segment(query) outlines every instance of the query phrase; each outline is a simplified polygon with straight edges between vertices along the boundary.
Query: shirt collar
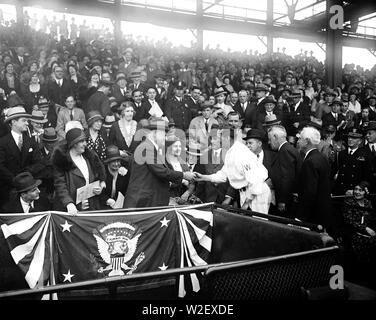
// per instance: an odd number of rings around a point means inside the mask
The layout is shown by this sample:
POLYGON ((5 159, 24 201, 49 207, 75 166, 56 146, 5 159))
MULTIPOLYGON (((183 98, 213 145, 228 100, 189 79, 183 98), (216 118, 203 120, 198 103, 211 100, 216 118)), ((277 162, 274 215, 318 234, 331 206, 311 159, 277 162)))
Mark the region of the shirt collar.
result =
POLYGON ((289 142, 286 141, 284 142, 279 146, 278 151, 280 151, 281 147, 285 144, 289 142))
POLYGON ((20 196, 20 201, 22 206, 24 210, 28 208, 29 208, 29 207, 31 203, 31 207, 34 208, 34 201, 30 202, 32 203, 25 202, 20 196))
POLYGON ((313 148, 309 150, 308 150, 305 155, 303 160, 305 160, 309 153, 313 150, 317 149, 318 148, 313 148))

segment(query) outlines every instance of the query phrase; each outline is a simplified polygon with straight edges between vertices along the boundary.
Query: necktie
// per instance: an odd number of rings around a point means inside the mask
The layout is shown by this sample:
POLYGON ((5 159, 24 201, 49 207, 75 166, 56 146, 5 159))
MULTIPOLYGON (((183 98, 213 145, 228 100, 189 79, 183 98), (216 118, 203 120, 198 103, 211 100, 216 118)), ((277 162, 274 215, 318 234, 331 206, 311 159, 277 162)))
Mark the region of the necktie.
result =
POLYGON ((375 146, 373 143, 371 147, 372 153, 375 153, 376 152, 375 147, 375 146))
POLYGON ((244 103, 242 103, 241 105, 242 107, 243 112, 244 110, 244 103))
POLYGON ((62 85, 61 80, 58 80, 58 86, 61 87, 62 85))
POLYGON ((31 202, 30 204, 29 202, 28 213, 33 212, 34 212, 34 209, 31 202))
POLYGON ((208 120, 205 120, 205 126, 207 133, 209 131, 208 124, 208 120))
POLYGON ((257 154, 257 158, 259 159, 260 155, 261 154, 257 154))
POLYGON ((70 119, 72 122, 73 118, 73 110, 70 110, 70 119))
POLYGON ((353 150, 349 150, 349 155, 353 155, 353 150))
POLYGON ((18 139, 18 141, 17 145, 20 151, 21 151, 23 143, 22 136, 21 134, 18 139))

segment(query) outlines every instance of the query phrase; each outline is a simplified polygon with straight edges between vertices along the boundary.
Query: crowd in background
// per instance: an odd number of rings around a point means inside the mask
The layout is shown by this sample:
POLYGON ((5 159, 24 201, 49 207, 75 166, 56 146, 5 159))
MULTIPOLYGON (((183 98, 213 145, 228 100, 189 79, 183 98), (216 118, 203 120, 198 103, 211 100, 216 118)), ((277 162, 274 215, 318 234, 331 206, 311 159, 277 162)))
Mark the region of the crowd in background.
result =
MULTIPOLYGON (((119 43, 115 43, 112 32, 72 21, 31 17, 25 14, 25 25, 21 27, 13 22, 0 21, 0 201, 4 211, 9 212, 14 190, 23 195, 20 211, 29 212, 26 204, 37 196, 47 199, 39 209, 53 208, 68 211, 69 199, 66 190, 73 192, 77 181, 73 167, 83 168, 86 183, 99 180, 103 183, 93 192, 97 195, 81 205, 80 210, 113 208, 120 190, 126 196, 133 154, 143 138, 136 139, 138 132, 147 132, 149 119, 162 119, 168 126, 164 154, 168 166, 177 171, 193 171, 208 175, 218 172, 223 166, 226 153, 226 129, 238 130, 249 149, 258 156, 262 154, 262 161, 268 172, 268 185, 273 192, 268 204, 269 213, 292 218, 304 201, 318 210, 324 208, 316 205, 331 195, 334 220, 329 222, 323 217, 306 216, 308 222, 322 224, 333 229, 333 234, 350 246, 352 254, 367 265, 375 263, 376 221, 372 208, 375 204, 372 193, 376 193, 376 66, 366 72, 360 66, 344 65, 341 85, 331 89, 325 82, 325 67, 310 53, 304 52, 294 57, 286 55, 283 50, 269 55, 256 52, 226 52, 219 49, 198 51, 195 46, 174 48, 167 40, 154 42, 128 35, 119 43), (313 128, 320 132, 320 142, 314 144, 327 161, 330 179, 326 194, 318 193, 305 200, 301 198, 301 171, 306 155, 300 153, 297 143, 304 127, 313 128), (81 159, 86 159, 87 166, 82 166, 81 159), (19 123, 22 118, 29 119, 24 123, 19 123)), ((238 193, 227 183, 216 184, 206 181, 183 180, 183 183, 170 183, 170 204, 209 202, 244 207, 238 193)))

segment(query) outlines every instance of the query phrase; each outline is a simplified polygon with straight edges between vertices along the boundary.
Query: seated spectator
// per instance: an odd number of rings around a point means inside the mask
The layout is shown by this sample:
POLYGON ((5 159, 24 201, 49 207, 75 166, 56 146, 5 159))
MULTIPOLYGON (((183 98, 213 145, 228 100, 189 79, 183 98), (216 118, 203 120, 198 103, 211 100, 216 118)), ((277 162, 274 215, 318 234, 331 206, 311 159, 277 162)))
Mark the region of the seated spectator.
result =
POLYGON ((7 213, 22 213, 39 212, 51 210, 51 206, 47 198, 43 195, 41 193, 38 187, 41 185, 42 181, 34 178, 30 172, 23 172, 14 177, 13 184, 14 188, 13 193, 10 200, 2 207, 2 212, 7 213))
POLYGON ((5 68, 3 73, 0 76, 0 88, 2 88, 5 92, 8 96, 11 92, 15 91, 14 92, 20 95, 21 94, 20 89, 20 84, 19 79, 14 69, 14 67, 13 63, 9 62, 5 64, 5 68))
POLYGON ((23 102, 24 101, 25 103, 27 112, 31 113, 32 110, 36 109, 38 104, 39 98, 43 96, 43 97, 46 96, 46 91, 45 87, 40 84, 40 81, 37 73, 33 73, 30 78, 30 81, 27 86, 26 85, 22 91, 23 102))

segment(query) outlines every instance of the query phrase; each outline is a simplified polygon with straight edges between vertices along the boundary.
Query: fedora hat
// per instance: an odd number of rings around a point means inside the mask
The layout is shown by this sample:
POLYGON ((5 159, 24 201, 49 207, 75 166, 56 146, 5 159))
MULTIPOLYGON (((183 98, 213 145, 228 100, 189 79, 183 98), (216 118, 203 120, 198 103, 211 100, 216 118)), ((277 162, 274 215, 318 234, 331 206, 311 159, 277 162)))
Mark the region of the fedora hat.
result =
POLYGON ((302 94, 300 90, 299 89, 295 89, 291 91, 290 96, 292 98, 301 98, 302 94))
POLYGON ((106 128, 111 128, 111 127, 116 121, 115 117, 112 113, 112 115, 106 115, 105 119, 104 120, 103 127, 106 128))
POLYGON ((262 91, 269 92, 269 86, 265 85, 267 84, 262 83, 260 84, 258 84, 256 85, 254 90, 257 91, 262 91))
POLYGON ((265 97, 263 101, 264 105, 268 103, 273 103, 275 105, 277 104, 277 100, 275 99, 274 95, 267 95, 269 96, 265 97))
POLYGON ((14 177, 13 182, 16 192, 20 193, 23 192, 30 190, 38 186, 42 183, 42 181, 38 179, 34 179, 34 178, 30 172, 23 172, 14 177))
POLYGON ((139 71, 134 71, 130 73, 129 78, 131 79, 141 77, 141 72, 139 71))
POLYGON ((30 121, 38 123, 43 124, 49 121, 45 118, 42 112, 43 111, 35 110, 33 111, 32 112, 30 121))
POLYGON ((213 108, 214 105, 211 103, 209 103, 211 102, 207 100, 205 101, 199 106, 200 110, 203 110, 207 108, 213 108))
POLYGON ((214 95, 215 97, 222 94, 226 95, 227 93, 224 89, 223 87, 218 87, 220 88, 216 88, 214 91, 214 95))
POLYGON ((368 101, 372 99, 376 100, 376 95, 372 95, 365 100, 368 101))
POLYGON ((87 123, 89 127, 96 121, 99 120, 104 120, 103 116, 101 115, 99 111, 93 110, 94 111, 90 111, 87 116, 87 123))
POLYGON ((201 152, 201 151, 198 146, 188 145, 186 149, 186 153, 189 155, 193 156, 200 157, 204 154, 202 153, 201 152))
POLYGON ((86 140, 86 137, 83 131, 79 128, 73 128, 66 132, 66 138, 67 144, 69 149, 78 142, 86 140))
MULTIPOLYGON (((161 79, 165 80, 166 79, 166 75, 163 73, 160 72, 154 75, 155 80, 156 79, 160 78, 161 79)), ((141 77, 141 72, 139 72, 139 73, 141 77)))
POLYGON ((337 105, 342 106, 343 104, 342 100, 338 98, 335 98, 330 105, 330 106, 337 105))
POLYGON ((244 137, 243 140, 247 140, 253 138, 253 139, 257 139, 261 141, 262 141, 266 138, 265 133, 265 131, 258 129, 252 129, 248 131, 247 132, 245 139, 244 137))
POLYGON ((333 125, 329 125, 325 127, 324 130, 326 132, 332 133, 336 132, 336 127, 333 125))
POLYGON ((365 131, 374 130, 376 131, 376 121, 369 121, 368 124, 368 126, 364 128, 365 131))
POLYGON ((16 94, 11 94, 13 95, 9 95, 9 97, 7 99, 8 108, 17 107, 15 106, 20 106, 24 107, 25 105, 20 97, 16 94))
POLYGON ((278 120, 275 114, 271 114, 273 115, 267 115, 265 116, 265 120, 263 124, 262 123, 263 127, 269 127, 274 125, 278 125, 282 122, 279 120, 278 120))
POLYGON ((166 149, 175 143, 176 142, 181 140, 175 135, 173 134, 169 134, 166 136, 166 140, 165 143, 166 149))
POLYGON ((106 158, 104 161, 106 164, 116 160, 121 160, 123 159, 120 154, 119 148, 117 146, 113 145, 110 145, 106 147, 106 158))
POLYGON ((175 87, 175 89, 180 90, 184 90, 186 86, 185 82, 181 81, 179 81, 175 87))
POLYGON ((154 119, 150 119, 148 122, 148 124, 146 127, 147 129, 152 131, 155 130, 162 130, 166 132, 170 131, 169 130, 169 127, 167 122, 163 120, 154 119))
POLYGON ((8 109, 7 110, 6 116, 5 118, 5 122, 8 122, 14 119, 17 119, 21 117, 30 118, 32 116, 25 111, 24 107, 20 106, 15 106, 8 109))
POLYGON ((49 128, 45 128, 42 137, 41 135, 41 140, 45 142, 56 142, 58 139, 55 129, 52 127, 47 127, 49 128))

